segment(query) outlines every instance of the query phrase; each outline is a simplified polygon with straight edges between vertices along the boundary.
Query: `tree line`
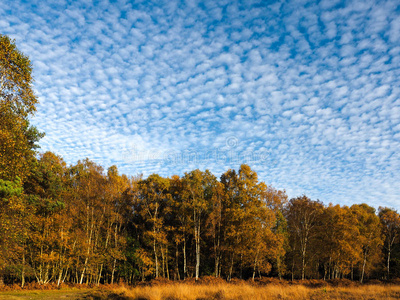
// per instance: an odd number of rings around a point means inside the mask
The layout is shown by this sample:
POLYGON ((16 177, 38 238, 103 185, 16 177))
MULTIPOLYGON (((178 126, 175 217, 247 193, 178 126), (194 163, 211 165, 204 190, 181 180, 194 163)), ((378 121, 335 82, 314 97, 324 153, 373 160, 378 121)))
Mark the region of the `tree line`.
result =
POLYGON ((181 176, 164 177, 154 173, 146 178, 141 176, 131 177, 119 173, 115 165, 106 170, 88 158, 68 167, 61 157, 51 152, 38 153, 37 141, 44 135, 28 123, 36 108, 37 99, 32 90, 31 63, 16 47, 14 42, 6 36, 0 36, 0 283, 17 283, 23 286, 26 282, 91 284, 114 283, 121 280, 130 283, 157 278, 176 280, 210 275, 227 279, 238 278, 246 279, 267 276, 290 279, 325 279, 346 278, 363 282, 367 278, 389 279, 400 275, 399 250, 400 217, 396 210, 384 207, 378 210, 366 204, 356 204, 351 206, 325 205, 304 195, 289 200, 285 191, 278 190, 258 180, 257 173, 245 164, 238 170, 228 170, 218 178, 209 171, 194 170, 181 176))

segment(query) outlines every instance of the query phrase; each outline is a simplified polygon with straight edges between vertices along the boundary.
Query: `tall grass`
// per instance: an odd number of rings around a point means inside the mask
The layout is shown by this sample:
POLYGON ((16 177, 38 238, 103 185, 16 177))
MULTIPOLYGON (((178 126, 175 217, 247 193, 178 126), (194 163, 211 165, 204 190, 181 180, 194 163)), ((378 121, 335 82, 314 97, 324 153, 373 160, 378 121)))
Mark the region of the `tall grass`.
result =
POLYGON ((294 299, 298 300, 307 299, 377 299, 400 299, 400 286, 392 285, 368 285, 348 287, 334 287, 330 286, 314 288, 301 285, 279 285, 255 286, 248 284, 242 284, 236 285, 225 283, 219 283, 214 285, 179 283, 177 284, 136 287, 135 288, 121 287, 113 289, 114 294, 120 295, 120 299, 149 300, 203 300, 207 299, 222 300, 234 299, 249 300, 274 299, 294 299))

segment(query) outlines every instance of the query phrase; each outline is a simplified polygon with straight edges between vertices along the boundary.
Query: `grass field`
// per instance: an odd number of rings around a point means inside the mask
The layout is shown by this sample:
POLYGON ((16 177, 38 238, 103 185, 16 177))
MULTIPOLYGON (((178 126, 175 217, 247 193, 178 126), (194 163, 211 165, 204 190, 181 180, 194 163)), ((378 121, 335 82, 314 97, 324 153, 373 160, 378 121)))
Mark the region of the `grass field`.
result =
POLYGON ((9 291, 0 293, 0 300, 7 299, 13 300, 20 299, 40 299, 49 300, 74 299, 101 300, 105 299, 112 300, 204 300, 208 299, 219 300, 242 299, 240 300, 283 299, 294 299, 298 300, 315 299, 368 299, 372 300, 389 299, 400 299, 400 286, 396 285, 370 285, 339 287, 328 286, 318 287, 312 287, 299 284, 291 285, 270 284, 263 286, 256 286, 244 283, 240 284, 229 284, 225 283, 207 284, 176 283, 174 284, 157 285, 133 287, 117 286, 111 287, 111 286, 89 289, 75 289, 69 288, 58 290, 34 291, 9 291))
POLYGON ((235 286, 229 285, 217 285, 213 286, 191 285, 179 284, 181 285, 167 286, 141 287, 130 289, 121 288, 114 290, 114 293, 126 299, 143 300, 196 300, 215 299, 213 300, 234 299, 250 300, 273 299, 337 299, 400 299, 400 286, 380 286, 374 285, 355 287, 334 287, 312 288, 300 285, 290 286, 276 286, 256 287, 248 285, 235 286))
POLYGON ((84 290, 66 289, 64 290, 47 290, 43 291, 39 290, 23 291, 14 291, 0 292, 0 300, 17 300, 21 299, 44 300, 55 300, 78 299, 83 299, 94 292, 94 290, 84 290))

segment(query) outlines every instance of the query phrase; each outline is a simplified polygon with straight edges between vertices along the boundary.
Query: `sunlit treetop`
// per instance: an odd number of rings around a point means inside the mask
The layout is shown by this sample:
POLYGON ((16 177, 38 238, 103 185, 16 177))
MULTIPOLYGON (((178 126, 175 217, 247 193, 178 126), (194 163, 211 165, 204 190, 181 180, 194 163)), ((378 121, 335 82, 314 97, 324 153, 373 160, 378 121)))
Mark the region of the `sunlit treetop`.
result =
POLYGON ((35 105, 39 102, 33 91, 32 86, 33 79, 32 76, 32 67, 29 58, 18 50, 13 40, 6 36, 0 34, 0 103, 2 109, 6 108, 10 109, 15 114, 24 118, 36 111, 35 105))
POLYGON ((0 35, 0 179, 12 181, 17 177, 24 181, 32 168, 34 164, 37 145, 36 143, 44 134, 39 132, 34 126, 30 126, 29 118, 35 111, 38 100, 33 91, 32 84, 32 70, 31 63, 28 57, 21 53, 17 48, 13 40, 4 35, 0 35))

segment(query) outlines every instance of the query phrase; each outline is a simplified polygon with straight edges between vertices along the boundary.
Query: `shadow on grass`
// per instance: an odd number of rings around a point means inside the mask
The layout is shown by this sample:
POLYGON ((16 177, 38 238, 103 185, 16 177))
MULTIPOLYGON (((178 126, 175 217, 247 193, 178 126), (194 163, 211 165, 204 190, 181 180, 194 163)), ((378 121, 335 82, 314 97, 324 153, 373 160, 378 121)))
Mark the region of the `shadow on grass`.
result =
POLYGON ((88 300, 137 300, 133 298, 125 295, 123 294, 118 294, 113 292, 105 291, 91 291, 84 295, 85 296, 81 299, 88 300))

